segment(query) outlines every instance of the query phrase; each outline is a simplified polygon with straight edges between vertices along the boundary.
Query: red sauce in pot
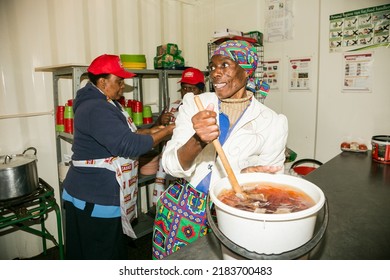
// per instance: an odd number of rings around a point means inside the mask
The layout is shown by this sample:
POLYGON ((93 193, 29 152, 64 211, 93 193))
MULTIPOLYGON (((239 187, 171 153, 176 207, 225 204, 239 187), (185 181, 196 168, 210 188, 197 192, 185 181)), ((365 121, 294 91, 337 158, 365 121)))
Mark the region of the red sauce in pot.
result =
POLYGON ((233 190, 224 190, 218 195, 218 199, 229 206, 242 210, 258 213, 269 214, 282 214, 291 213, 307 209, 315 205, 314 200, 304 192, 291 186, 271 183, 246 183, 243 187, 244 193, 247 195, 247 199, 239 198, 233 190))

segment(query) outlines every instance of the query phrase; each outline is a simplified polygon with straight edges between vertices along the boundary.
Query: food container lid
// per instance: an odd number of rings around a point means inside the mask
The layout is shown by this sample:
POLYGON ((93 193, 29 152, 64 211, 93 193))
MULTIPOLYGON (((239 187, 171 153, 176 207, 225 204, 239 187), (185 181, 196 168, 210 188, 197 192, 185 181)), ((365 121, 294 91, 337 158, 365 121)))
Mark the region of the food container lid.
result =
POLYGON ((376 135, 378 136, 373 136, 372 139, 373 140, 375 141, 388 142, 390 143, 390 135, 376 135))

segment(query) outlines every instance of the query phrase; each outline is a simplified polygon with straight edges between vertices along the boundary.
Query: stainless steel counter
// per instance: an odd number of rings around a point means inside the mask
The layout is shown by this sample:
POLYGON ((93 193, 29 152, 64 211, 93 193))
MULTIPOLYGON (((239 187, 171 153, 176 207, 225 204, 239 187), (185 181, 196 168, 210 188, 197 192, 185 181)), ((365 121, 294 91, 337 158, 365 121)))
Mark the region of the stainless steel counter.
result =
MULTIPOLYGON (((390 166, 372 161, 370 151, 366 153, 359 153, 343 152, 308 175, 304 178, 319 186, 327 197, 329 209, 329 223, 324 238, 315 250, 310 255, 310 259, 339 260, 390 260, 390 166)), ((213 260, 222 258, 219 241, 212 233, 170 255, 167 259, 213 260)))

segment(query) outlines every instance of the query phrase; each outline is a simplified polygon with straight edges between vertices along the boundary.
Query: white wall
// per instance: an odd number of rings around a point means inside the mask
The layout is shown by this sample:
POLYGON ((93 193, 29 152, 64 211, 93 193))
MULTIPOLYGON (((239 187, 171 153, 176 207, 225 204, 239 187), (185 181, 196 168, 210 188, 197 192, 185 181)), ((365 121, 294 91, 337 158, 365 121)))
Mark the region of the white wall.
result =
POLYGON ((270 43, 265 43, 265 60, 280 60, 280 67, 279 88, 271 91, 270 95, 266 99, 265 104, 277 111, 281 112, 287 116, 289 124, 289 129, 288 146, 298 154, 298 158, 313 158, 315 153, 316 119, 316 115, 318 95, 317 87, 318 79, 318 60, 319 52, 318 48, 319 32, 319 17, 320 1, 293 0, 292 15, 292 31, 293 39, 270 43), (300 92, 288 91, 289 73, 289 59, 310 58, 312 62, 310 71, 311 77, 311 83, 310 90, 300 92))
MULTIPOLYGON (((199 32, 199 24, 193 24, 201 13, 199 1, 147 0, 118 0, 114 1, 102 0, 0 0, 0 128, 1 132, 0 143, 0 154, 12 154, 22 152, 26 147, 33 146, 38 149, 38 175, 55 188, 57 201, 59 202, 59 191, 56 160, 53 103, 52 73, 35 72, 37 67, 74 63, 87 65, 97 56, 104 53, 142 53, 146 55, 149 68, 153 69, 153 58, 156 53, 156 46, 170 42, 178 43, 188 64, 205 70, 207 59, 204 55, 208 38, 202 38, 207 32, 199 32), (29 113, 37 113, 41 116, 21 117, 29 113)), ((0 259, 24 258, 39 254, 42 250, 41 238, 19 231, 15 233, 0 235, 0 259)), ((60 92, 62 103, 71 97, 71 81, 61 82, 60 92)), ((146 99, 151 102, 158 96, 157 81, 152 81, 150 86, 146 85, 144 89, 149 95, 146 99)), ((46 222, 50 231, 56 236, 56 224, 53 213, 46 222)), ((172 86, 178 87, 175 82, 172 86)))
POLYGON ((374 60, 372 71, 372 93, 346 92, 342 92, 343 64, 343 53, 330 53, 328 49, 329 15, 370 7, 389 4, 389 0, 370 0, 348 1, 326 0, 328 1, 321 1, 320 49, 319 86, 318 114, 315 157, 325 162, 340 152, 339 144, 346 138, 353 139, 360 139, 365 142, 371 150, 371 137, 378 134, 390 135, 390 94, 388 83, 390 68, 390 47, 384 47, 372 49, 374 60))
MULTIPOLYGON (((55 188, 58 202, 59 196, 56 160, 52 88, 51 73, 34 72, 36 67, 70 63, 89 64, 94 57, 103 53, 142 53, 146 55, 148 68, 152 68, 157 45, 171 42, 178 44, 188 65, 203 69, 207 67, 207 45, 214 31, 225 27, 245 31, 264 31, 266 13, 265 0, 84 0, 0 0, 0 155, 18 153, 32 145, 38 149, 38 174, 55 188), (26 113, 40 113, 40 116, 28 117, 14 116, 26 113)), ((340 152, 339 143, 345 135, 359 136, 368 140, 374 134, 389 134, 390 99, 386 81, 389 71, 390 48, 374 48, 374 84, 372 94, 341 93, 342 53, 328 53, 328 42, 329 15, 388 3, 388 1, 370 0, 293 0, 293 40, 265 44, 265 59, 280 59, 281 65, 280 89, 270 92, 265 104, 289 117, 289 133, 288 145, 301 157, 314 157, 325 162, 340 152), (313 75, 311 90, 302 94, 288 92, 288 58, 312 57, 313 75)), ((41 242, 38 237, 20 231, 12 234, 0 235, 0 259, 31 257, 42 252, 41 242)), ((143 89, 149 94, 147 100, 152 103, 157 97, 157 85, 152 82, 143 89)), ((50 231, 55 234, 56 225, 53 212, 46 222, 50 231)), ((66 101, 72 86, 65 82, 60 91, 66 101)), ((175 80, 170 83, 172 89, 178 88, 175 80)))

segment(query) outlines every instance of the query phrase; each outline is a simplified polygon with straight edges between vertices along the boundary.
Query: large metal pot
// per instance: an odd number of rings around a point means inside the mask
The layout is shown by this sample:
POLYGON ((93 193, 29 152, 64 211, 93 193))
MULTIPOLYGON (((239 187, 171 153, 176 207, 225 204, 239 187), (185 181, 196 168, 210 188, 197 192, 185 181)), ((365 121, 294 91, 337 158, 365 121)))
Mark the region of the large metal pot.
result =
POLYGON ((22 154, 0 156, 0 200, 5 200, 17 198, 26 195, 31 194, 35 190, 36 190, 39 184, 39 177, 38 177, 36 161, 37 161, 36 155, 37 151, 35 148, 31 147, 25 150, 22 154), (34 150, 34 155, 25 153, 30 150, 34 150))

